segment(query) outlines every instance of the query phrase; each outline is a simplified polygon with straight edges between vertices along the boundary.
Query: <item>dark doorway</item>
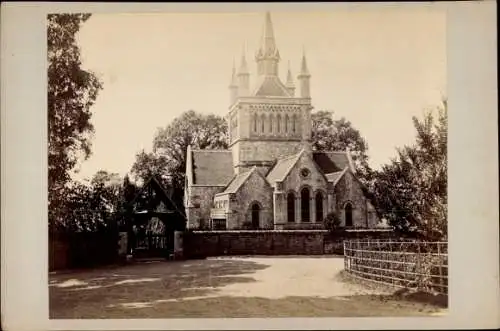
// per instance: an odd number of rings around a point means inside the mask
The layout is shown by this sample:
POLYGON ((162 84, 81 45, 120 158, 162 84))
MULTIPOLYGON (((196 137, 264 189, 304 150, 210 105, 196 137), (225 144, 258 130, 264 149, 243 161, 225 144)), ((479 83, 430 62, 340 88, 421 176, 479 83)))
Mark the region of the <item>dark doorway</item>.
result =
POLYGON ((310 222, 310 198, 309 189, 304 187, 301 191, 301 216, 302 222, 310 222))
POLYGON ((287 196, 287 221, 290 222, 295 222, 295 195, 293 192, 289 192, 287 196))
POLYGON ((352 207, 351 203, 347 203, 345 206, 345 226, 348 227, 352 227, 353 223, 352 216, 352 207))
POLYGON ((254 229, 258 229, 260 224, 259 218, 260 216, 260 206, 256 203, 254 203, 251 208, 251 216, 252 228, 254 229))
POLYGON ((316 222, 318 222, 318 223, 323 221, 323 196, 321 192, 317 192, 315 199, 316 209, 316 222))

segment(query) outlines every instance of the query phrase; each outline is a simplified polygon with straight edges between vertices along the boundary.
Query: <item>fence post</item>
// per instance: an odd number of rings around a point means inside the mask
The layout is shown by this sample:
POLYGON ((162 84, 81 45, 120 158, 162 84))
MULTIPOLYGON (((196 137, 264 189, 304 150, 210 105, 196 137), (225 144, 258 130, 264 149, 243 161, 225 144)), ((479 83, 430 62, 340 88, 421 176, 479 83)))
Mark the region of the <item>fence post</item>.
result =
POLYGON ((348 270, 348 264, 347 260, 348 258, 348 254, 346 248, 346 241, 343 242, 344 259, 344 268, 347 272, 348 270))
MULTIPOLYGON (((437 244, 437 251, 439 263, 439 292, 442 293, 444 292, 443 279, 442 266, 443 260, 441 254, 441 250, 440 248, 441 244, 439 241, 437 244)), ((432 273, 431 276, 432 278, 432 273)))
POLYGON ((416 284, 417 290, 421 290, 422 286, 422 275, 421 256, 421 242, 416 242, 417 244, 417 255, 415 272, 417 275, 416 284))

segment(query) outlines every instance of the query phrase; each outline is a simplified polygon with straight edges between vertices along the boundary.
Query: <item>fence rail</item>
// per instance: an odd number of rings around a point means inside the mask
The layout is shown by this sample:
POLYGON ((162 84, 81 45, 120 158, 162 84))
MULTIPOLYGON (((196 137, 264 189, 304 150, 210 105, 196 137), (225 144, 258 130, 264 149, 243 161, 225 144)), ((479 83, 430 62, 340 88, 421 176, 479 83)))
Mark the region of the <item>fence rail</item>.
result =
POLYGON ((396 241, 389 239, 382 239, 378 240, 344 240, 344 269, 354 277, 394 286, 421 290, 443 294, 448 294, 448 247, 447 242, 427 242, 412 240, 404 240, 396 241))

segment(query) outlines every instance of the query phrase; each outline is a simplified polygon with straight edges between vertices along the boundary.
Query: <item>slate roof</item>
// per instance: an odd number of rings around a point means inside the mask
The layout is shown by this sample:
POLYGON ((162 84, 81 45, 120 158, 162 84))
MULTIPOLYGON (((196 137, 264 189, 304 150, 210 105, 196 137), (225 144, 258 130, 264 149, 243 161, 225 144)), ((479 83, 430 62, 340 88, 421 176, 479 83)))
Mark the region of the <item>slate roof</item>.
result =
POLYGON ((335 186, 339 180, 346 172, 348 168, 346 167, 344 170, 328 174, 325 175, 328 181, 334 183, 335 186))
POLYGON ((193 185, 206 185, 208 186, 213 185, 215 186, 220 185, 226 185, 230 182, 234 175, 232 156, 231 150, 192 150, 193 174, 193 185))
POLYGON ((322 171, 326 174, 330 174, 341 171, 346 167, 350 167, 349 156, 348 158, 347 152, 313 152, 313 158, 316 163, 322 171))
POLYGON ((258 86, 253 94, 256 96, 275 96, 290 97, 290 95, 284 84, 280 81, 279 77, 275 76, 264 76, 257 85, 258 86))
POLYGON ((302 152, 296 154, 277 161, 276 165, 273 167, 266 177, 269 183, 273 184, 274 182, 283 180, 297 161, 300 156, 302 152))
POLYGON ((237 174, 229 184, 225 190, 221 193, 219 194, 236 193, 240 187, 244 184, 254 170, 255 168, 252 169, 243 173, 237 174))

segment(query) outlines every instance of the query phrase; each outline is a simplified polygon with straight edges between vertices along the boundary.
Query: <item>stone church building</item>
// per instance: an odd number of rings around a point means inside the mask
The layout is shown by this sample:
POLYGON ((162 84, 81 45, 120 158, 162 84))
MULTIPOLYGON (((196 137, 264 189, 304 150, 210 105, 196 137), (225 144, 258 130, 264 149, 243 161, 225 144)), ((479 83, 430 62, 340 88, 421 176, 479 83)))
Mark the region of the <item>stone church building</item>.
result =
POLYGON ((229 150, 195 150, 188 147, 186 165, 185 203, 188 228, 235 229, 303 229, 322 228, 324 218, 331 212, 336 212, 345 227, 373 228, 379 221, 372 205, 364 194, 350 155, 348 151, 317 152, 312 150, 311 135, 312 128, 310 86, 311 75, 308 70, 305 53, 302 57, 300 72, 297 78, 298 92, 289 67, 284 84, 279 76, 279 63, 281 59, 276 43, 270 14, 266 13, 264 30, 260 46, 255 55, 257 74, 255 85, 250 87, 250 76, 246 59, 243 54, 238 72, 234 68, 230 85, 230 104, 227 116, 229 132, 229 150))

